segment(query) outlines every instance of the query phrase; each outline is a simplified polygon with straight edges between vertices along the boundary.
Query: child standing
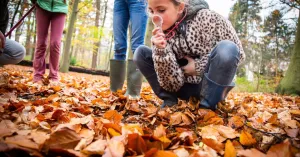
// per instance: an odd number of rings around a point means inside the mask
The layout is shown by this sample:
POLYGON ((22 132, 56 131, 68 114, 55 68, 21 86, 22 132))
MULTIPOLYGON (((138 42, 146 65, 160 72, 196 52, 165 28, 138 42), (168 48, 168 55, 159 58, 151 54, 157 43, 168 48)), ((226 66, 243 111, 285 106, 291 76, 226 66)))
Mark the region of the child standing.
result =
POLYGON ((151 15, 157 15, 163 18, 162 28, 155 28, 153 31, 152 43, 153 49, 143 46, 138 47, 134 56, 134 60, 137 66, 148 81, 156 95, 165 102, 161 106, 172 106, 178 103, 178 98, 188 100, 191 96, 200 99, 200 107, 215 110, 218 102, 225 99, 228 93, 234 86, 233 80, 239 61, 244 59, 245 55, 240 41, 232 25, 220 15, 215 12, 208 9, 207 3, 203 0, 189 0, 189 5, 179 0, 148 0, 148 8, 151 15))
POLYGON ((33 64, 34 70, 34 78, 33 82, 42 83, 42 79, 45 72, 46 66, 45 62, 47 43, 48 31, 50 26, 50 49, 49 68, 50 72, 48 77, 50 82, 57 82, 58 80, 59 57, 61 44, 61 40, 66 16, 68 9, 67 0, 37 0, 36 5, 37 5, 36 9, 37 29, 37 38, 36 51, 35 51, 33 64))

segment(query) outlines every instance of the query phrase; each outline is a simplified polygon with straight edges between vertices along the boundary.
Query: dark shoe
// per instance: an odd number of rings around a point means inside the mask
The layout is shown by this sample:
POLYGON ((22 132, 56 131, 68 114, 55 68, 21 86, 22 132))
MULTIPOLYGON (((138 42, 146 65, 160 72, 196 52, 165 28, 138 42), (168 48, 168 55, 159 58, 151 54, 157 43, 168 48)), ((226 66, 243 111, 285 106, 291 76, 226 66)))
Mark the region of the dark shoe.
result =
POLYGON ((213 81, 208 78, 207 73, 205 73, 202 82, 202 86, 200 94, 201 101, 200 102, 200 108, 203 108, 215 110, 217 106, 218 102, 224 100, 231 89, 234 88, 235 84, 233 81, 230 85, 220 85, 213 81))
POLYGON ((162 106, 161 104, 161 108, 167 107, 171 107, 174 106, 178 104, 178 100, 177 102, 174 101, 164 100, 162 106))
POLYGON ((122 60, 118 60, 112 59, 110 61, 110 89, 112 92, 116 92, 118 90, 122 89, 124 82, 125 78, 126 66, 126 62, 122 60))
POLYGON ((143 76, 140 71, 136 66, 133 60, 128 60, 127 65, 127 90, 125 95, 128 95, 133 98, 138 98, 140 97, 140 93, 142 84, 143 76))

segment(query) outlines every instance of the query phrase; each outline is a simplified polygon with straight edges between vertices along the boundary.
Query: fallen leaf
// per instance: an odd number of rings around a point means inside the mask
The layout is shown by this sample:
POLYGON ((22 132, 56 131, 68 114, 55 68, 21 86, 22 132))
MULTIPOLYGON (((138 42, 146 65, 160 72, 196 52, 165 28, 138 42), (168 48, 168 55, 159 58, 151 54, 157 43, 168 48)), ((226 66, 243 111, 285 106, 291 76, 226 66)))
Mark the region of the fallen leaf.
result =
POLYGON ((170 118, 170 123, 169 121, 170 125, 177 125, 181 123, 182 121, 182 113, 181 112, 177 112, 173 114, 172 114, 170 118))
POLYGON ((2 120, 0 123, 0 137, 10 136, 11 135, 15 132, 17 131, 17 127, 14 123, 9 120, 2 120))
POLYGON ((227 139, 225 146, 225 153, 224 157, 236 157, 236 152, 235 148, 229 139, 228 141, 227 139))
POLYGON ((239 150, 237 153, 238 156, 249 157, 266 157, 266 154, 265 154, 254 148, 250 149, 242 150, 239 150))
POLYGON ((46 152, 50 149, 54 148, 67 149, 74 149, 80 140, 81 139, 79 135, 74 131, 70 129, 66 128, 59 130, 51 134, 49 139, 47 139, 44 145, 43 150, 47 151, 46 152))
POLYGON ((160 125, 154 130, 154 134, 153 135, 158 138, 165 136, 166 136, 166 129, 163 125, 160 125))
POLYGON ((286 131, 287 135, 293 138, 296 138, 299 132, 299 128, 295 129, 291 129, 285 128, 284 130, 286 131))
POLYGON ((292 155, 290 151, 290 144, 288 140, 287 140, 283 142, 282 143, 271 146, 272 147, 268 150, 267 154, 267 157, 291 157, 292 155))
POLYGON ((16 136, 8 137, 5 139, 6 144, 7 143, 14 144, 28 148, 35 149, 35 150, 39 150, 39 146, 38 144, 34 142, 26 136, 20 135, 14 135, 16 136))
POLYGON ((102 140, 100 139, 92 143, 82 150, 82 152, 88 155, 103 155, 106 147, 107 146, 107 142, 106 140, 102 140))
POLYGON ((109 142, 108 140, 108 145, 105 150, 105 155, 104 153, 103 157, 123 157, 123 156, 125 152, 125 147, 123 143, 119 141, 111 140, 109 142))
POLYGON ((231 117, 228 121, 228 126, 229 126, 234 129, 240 128, 240 127, 244 126, 245 119, 239 116, 235 116, 231 117))
POLYGON ((127 145, 129 149, 131 149, 137 153, 137 155, 140 155, 145 153, 147 149, 146 143, 145 142, 141 136, 139 134, 135 133, 133 134, 129 134, 128 137, 128 141, 127 145))
POLYGON ((118 124, 120 123, 122 118, 123 118, 123 116, 119 114, 116 110, 110 110, 106 112, 105 113, 103 116, 104 118, 109 120, 113 123, 118 124))
POLYGON ((246 131, 242 130, 240 137, 240 143, 245 146, 250 146, 255 144, 256 143, 256 139, 252 137, 252 135, 246 131))
POLYGON ((220 142, 217 141, 217 140, 209 138, 203 138, 202 141, 204 144, 210 147, 218 152, 220 152, 224 150, 224 144, 220 142))

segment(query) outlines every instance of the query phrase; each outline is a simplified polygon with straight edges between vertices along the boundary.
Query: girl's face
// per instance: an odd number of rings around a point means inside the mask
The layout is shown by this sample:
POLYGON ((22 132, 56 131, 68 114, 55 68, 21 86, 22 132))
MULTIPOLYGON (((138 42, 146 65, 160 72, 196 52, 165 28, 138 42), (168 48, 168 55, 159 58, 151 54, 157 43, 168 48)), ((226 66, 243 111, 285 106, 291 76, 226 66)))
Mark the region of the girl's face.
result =
POLYGON ((184 3, 180 3, 178 6, 173 3, 172 0, 148 0, 148 9, 150 14, 153 15, 157 15, 161 16, 163 20, 162 29, 163 31, 168 29, 169 28, 180 18, 182 13, 184 9, 184 3))

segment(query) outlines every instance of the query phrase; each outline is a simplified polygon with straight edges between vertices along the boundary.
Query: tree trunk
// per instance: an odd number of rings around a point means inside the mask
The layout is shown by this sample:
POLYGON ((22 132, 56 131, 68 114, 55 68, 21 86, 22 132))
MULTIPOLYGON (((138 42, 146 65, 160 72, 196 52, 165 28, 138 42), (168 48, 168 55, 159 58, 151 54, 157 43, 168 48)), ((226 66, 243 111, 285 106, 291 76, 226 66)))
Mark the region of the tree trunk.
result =
MULTIPOLYGON (((17 27, 15 35, 15 41, 20 42, 19 39, 20 41, 20 37, 22 33, 22 24, 21 24, 17 27)), ((21 7, 21 11, 19 13, 19 19, 18 17, 19 21, 22 17, 25 10, 25 6, 27 5, 22 5, 21 7)))
MULTIPOLYGON (((33 45, 36 45, 36 40, 37 42, 36 35, 36 29, 37 31, 36 24, 36 18, 35 14, 33 15, 34 17, 33 21, 34 25, 32 28, 34 30, 31 32, 35 32, 34 35, 34 40, 33 45)), ((33 46, 31 56, 31 60, 35 59, 34 58, 35 50, 35 46, 33 46)))
POLYGON ((106 57, 107 58, 106 61, 107 64, 106 65, 105 71, 109 71, 110 61, 111 56, 113 47, 113 43, 114 37, 112 33, 111 37, 109 49, 108 54, 106 57))
MULTIPOLYGON (((100 35, 98 43, 99 47, 98 52, 100 53, 98 54, 101 54, 101 47, 100 48, 102 39, 103 31, 107 15, 108 1, 109 0, 107 0, 103 3, 105 3, 104 6, 104 12, 102 20, 102 23, 100 27, 101 27, 100 31, 100 35)), ((98 59, 98 64, 99 66, 101 62, 100 61, 101 61, 100 57, 102 56, 100 55, 99 60, 98 59)))
MULTIPOLYGON (((18 12, 19 8, 20 5, 22 0, 19 0, 19 1, 15 9, 15 11, 12 18, 10 29, 12 29, 14 25, 15 18, 18 12)), ((9 39, 11 39, 11 36, 12 32, 9 36, 9 39)))
POLYGON ((295 43, 290 63, 287 71, 284 78, 282 80, 276 89, 276 92, 280 94, 291 94, 300 95, 300 11, 299 14, 297 26, 297 32, 295 40, 295 43))
POLYGON ((79 0, 74 0, 73 8, 72 13, 70 17, 70 21, 68 25, 67 33, 66 38, 66 43, 64 49, 62 62, 62 66, 60 67, 60 71, 63 72, 67 72, 69 71, 70 61, 70 57, 69 52, 71 45, 73 32, 75 23, 77 16, 78 11, 77 11, 79 0))
POLYGON ((99 48, 99 29, 100 21, 99 23, 100 13, 100 6, 101 0, 96 0, 96 12, 95 25, 95 29, 96 33, 94 33, 95 36, 93 37, 97 39, 94 43, 93 49, 92 62, 91 68, 94 69, 95 69, 97 65, 97 61, 99 48))
POLYGON ((29 55, 30 55, 31 45, 31 25, 32 27, 31 22, 31 18, 33 14, 30 14, 28 17, 27 23, 27 27, 26 40, 26 45, 25 43, 26 51, 26 56, 29 55))

